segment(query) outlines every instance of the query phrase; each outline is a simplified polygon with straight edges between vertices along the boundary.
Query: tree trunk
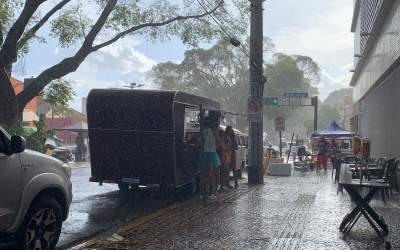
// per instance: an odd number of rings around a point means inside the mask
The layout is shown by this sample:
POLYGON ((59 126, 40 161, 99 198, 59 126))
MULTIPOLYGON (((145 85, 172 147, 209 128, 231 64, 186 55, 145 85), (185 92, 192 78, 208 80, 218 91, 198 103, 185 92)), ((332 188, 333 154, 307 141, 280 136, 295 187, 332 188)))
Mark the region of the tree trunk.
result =
POLYGON ((0 102, 0 125, 8 127, 12 127, 20 125, 21 120, 22 111, 19 106, 12 84, 7 73, 6 73, 4 68, 0 68, 0 91, 1 95, 0 102))
POLYGON ((45 70, 37 77, 33 81, 25 90, 18 94, 17 99, 19 106, 25 106, 29 101, 40 93, 46 85, 47 85, 53 80, 58 79, 68 74, 77 70, 81 63, 85 60, 88 55, 97 50, 93 47, 93 43, 96 37, 103 27, 108 17, 115 7, 117 0, 109 0, 107 3, 100 16, 86 37, 80 49, 72 56, 64 59, 59 63, 45 70))

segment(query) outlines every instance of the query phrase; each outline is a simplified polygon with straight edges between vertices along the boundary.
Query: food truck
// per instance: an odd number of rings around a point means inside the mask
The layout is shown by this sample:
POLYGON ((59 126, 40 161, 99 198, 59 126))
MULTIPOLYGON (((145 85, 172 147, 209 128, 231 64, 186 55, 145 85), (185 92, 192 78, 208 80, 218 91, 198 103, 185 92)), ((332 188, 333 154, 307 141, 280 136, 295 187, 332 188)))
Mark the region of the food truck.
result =
POLYGON ((220 104, 210 99, 178 91, 152 90, 106 89, 94 89, 89 93, 87 101, 88 124, 91 162, 91 174, 90 181, 102 183, 116 183, 121 190, 128 190, 140 186, 153 187, 165 190, 174 190, 185 187, 193 188, 197 185, 199 174, 200 144, 185 140, 185 127, 196 125, 200 131, 199 121, 200 113, 206 114, 220 111, 220 104))

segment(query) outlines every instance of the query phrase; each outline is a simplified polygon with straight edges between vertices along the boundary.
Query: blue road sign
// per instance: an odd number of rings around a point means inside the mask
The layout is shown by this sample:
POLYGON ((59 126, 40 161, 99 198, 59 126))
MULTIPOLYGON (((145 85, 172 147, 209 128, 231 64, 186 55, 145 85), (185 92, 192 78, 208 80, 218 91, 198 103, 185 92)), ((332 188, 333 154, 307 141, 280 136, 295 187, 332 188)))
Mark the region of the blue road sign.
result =
POLYGON ((285 94, 284 92, 284 97, 308 97, 308 93, 304 92, 297 93, 293 92, 286 92, 285 94))

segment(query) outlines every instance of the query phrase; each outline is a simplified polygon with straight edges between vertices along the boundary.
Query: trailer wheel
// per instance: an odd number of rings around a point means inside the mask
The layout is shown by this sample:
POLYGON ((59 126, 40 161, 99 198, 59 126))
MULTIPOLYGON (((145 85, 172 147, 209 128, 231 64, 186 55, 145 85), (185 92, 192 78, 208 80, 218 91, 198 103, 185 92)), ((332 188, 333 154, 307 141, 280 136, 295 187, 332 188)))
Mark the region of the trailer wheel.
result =
POLYGON ((129 184, 120 182, 121 183, 118 183, 119 190, 122 191, 129 191, 130 187, 129 184))

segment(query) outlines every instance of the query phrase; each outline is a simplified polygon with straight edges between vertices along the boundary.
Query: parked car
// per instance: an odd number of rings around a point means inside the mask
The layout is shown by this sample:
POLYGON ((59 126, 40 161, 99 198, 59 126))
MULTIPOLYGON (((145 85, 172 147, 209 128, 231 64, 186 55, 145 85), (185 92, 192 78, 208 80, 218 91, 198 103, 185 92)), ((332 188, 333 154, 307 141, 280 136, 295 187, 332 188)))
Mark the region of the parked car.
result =
POLYGON ((57 243, 61 230, 63 221, 67 218, 72 197, 72 185, 70 180, 71 172, 71 168, 55 158, 33 151, 25 149, 25 138, 18 136, 10 136, 0 125, 0 241, 0 248, 15 241, 15 249, 54 249, 57 243))
POLYGON ((73 161, 73 155, 70 149, 69 149, 65 147, 58 147, 54 149, 52 156, 60 160, 65 163, 67 163, 73 161))

